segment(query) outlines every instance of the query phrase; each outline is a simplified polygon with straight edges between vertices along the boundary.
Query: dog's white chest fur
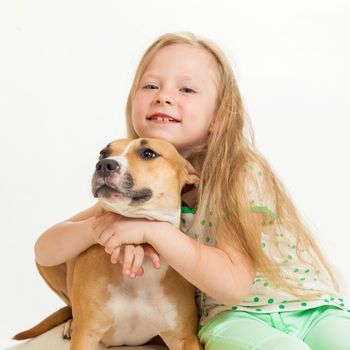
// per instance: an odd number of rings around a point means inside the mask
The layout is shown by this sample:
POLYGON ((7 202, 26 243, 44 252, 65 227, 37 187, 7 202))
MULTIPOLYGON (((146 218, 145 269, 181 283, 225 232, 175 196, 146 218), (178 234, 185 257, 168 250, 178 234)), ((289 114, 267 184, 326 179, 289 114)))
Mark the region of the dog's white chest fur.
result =
POLYGON ((107 306, 113 313, 115 317, 113 329, 106 334, 102 341, 107 346, 112 345, 116 346, 121 345, 138 345, 143 344, 159 334, 160 330, 166 330, 175 329, 176 325, 177 311, 175 305, 169 302, 163 292, 160 282, 168 269, 168 265, 163 263, 159 271, 153 267, 149 258, 143 265, 145 275, 131 279, 125 276, 123 282, 117 286, 108 285, 108 290, 112 296, 107 302, 107 306))

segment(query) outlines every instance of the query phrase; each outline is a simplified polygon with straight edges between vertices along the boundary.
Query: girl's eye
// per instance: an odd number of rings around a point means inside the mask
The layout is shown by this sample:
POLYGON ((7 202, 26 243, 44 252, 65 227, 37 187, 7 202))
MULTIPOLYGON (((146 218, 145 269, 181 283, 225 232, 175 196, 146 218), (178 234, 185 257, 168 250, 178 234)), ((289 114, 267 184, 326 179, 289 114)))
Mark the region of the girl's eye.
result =
POLYGON ((197 92, 192 89, 187 87, 184 87, 180 89, 181 92, 190 93, 195 93, 197 92))
POLYGON ((144 86, 144 89, 158 89, 158 87, 156 85, 152 84, 148 84, 144 86))

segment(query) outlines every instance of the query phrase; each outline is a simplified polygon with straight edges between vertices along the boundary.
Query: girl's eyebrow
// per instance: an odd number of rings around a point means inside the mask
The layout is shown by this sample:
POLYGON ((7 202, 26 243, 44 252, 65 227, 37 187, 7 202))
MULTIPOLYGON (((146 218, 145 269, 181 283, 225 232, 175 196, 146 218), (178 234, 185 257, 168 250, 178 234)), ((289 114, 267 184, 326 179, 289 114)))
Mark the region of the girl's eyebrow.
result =
MULTIPOLYGON (((154 79, 158 80, 160 79, 158 75, 154 73, 150 72, 151 73, 145 73, 142 77, 141 79, 154 79)), ((193 77, 189 75, 181 75, 183 74, 179 75, 178 74, 177 78, 182 81, 188 81, 186 80, 193 81, 193 77)))
POLYGON ((155 74, 151 73, 147 73, 143 75, 141 79, 148 78, 153 78, 158 79, 158 78, 155 74))

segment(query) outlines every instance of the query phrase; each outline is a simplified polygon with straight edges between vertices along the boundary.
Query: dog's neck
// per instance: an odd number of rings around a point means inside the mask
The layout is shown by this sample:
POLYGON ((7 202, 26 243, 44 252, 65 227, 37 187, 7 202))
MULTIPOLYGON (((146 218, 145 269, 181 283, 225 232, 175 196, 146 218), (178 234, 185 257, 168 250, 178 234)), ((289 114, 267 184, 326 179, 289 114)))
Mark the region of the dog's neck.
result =
POLYGON ((143 211, 141 210, 138 211, 137 216, 131 216, 134 217, 145 218, 151 220, 163 221, 168 222, 174 226, 178 228, 180 227, 180 222, 181 208, 180 208, 175 212, 167 212, 169 213, 163 212, 158 212, 156 211, 152 212, 148 210, 143 211))
MULTIPOLYGON (((137 218, 142 218, 152 220, 167 222, 178 228, 180 227, 181 213, 181 205, 177 208, 172 205, 168 205, 166 208, 163 204, 161 210, 157 210, 149 208, 146 206, 142 207, 130 206, 123 205, 110 204, 106 201, 102 201, 101 204, 104 209, 108 211, 111 211, 126 217, 137 218)), ((185 188, 181 196, 181 200, 187 205, 192 208, 195 207, 197 200, 197 188, 192 186, 188 186, 188 188, 185 188)))
POLYGON ((101 202, 101 206, 107 211, 111 211, 123 216, 133 218, 142 218, 152 220, 167 222, 171 223, 171 224, 179 229, 180 225, 181 207, 174 211, 164 211, 152 210, 145 208, 144 209, 140 208, 131 207, 125 208, 118 208, 114 205, 110 205, 106 202, 101 202))

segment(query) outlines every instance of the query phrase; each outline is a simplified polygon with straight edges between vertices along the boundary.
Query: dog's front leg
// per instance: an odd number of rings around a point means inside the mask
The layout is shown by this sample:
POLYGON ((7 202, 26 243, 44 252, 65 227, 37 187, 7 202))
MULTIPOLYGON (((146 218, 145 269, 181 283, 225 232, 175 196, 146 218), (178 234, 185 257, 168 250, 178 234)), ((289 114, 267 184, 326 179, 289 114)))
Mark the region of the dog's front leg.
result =
POLYGON ((70 350, 94 350, 98 349, 98 344, 100 340, 99 337, 102 335, 99 335, 93 332, 86 332, 78 331, 76 328, 74 333, 72 333, 71 339, 70 350))
POLYGON ((107 271, 108 268, 115 267, 109 262, 109 257, 101 246, 96 245, 91 247, 77 258, 71 280, 69 278, 69 292, 72 304, 72 309, 74 328, 71 337, 71 350, 97 350, 98 344, 106 333, 114 325, 114 315, 109 309, 106 304, 109 298, 109 294, 107 286, 111 282, 108 274, 101 274, 101 271, 107 271))
POLYGON ((73 316, 74 322, 74 330, 71 334, 71 341, 70 350, 94 350, 98 349, 98 344, 102 338, 104 334, 108 331, 112 324, 112 323, 106 316, 106 319, 86 318, 77 315, 73 316))
POLYGON ((197 334, 187 334, 184 332, 168 331, 166 332, 162 332, 161 331, 160 336, 169 348, 171 350, 201 350, 203 349, 196 335, 197 334))

